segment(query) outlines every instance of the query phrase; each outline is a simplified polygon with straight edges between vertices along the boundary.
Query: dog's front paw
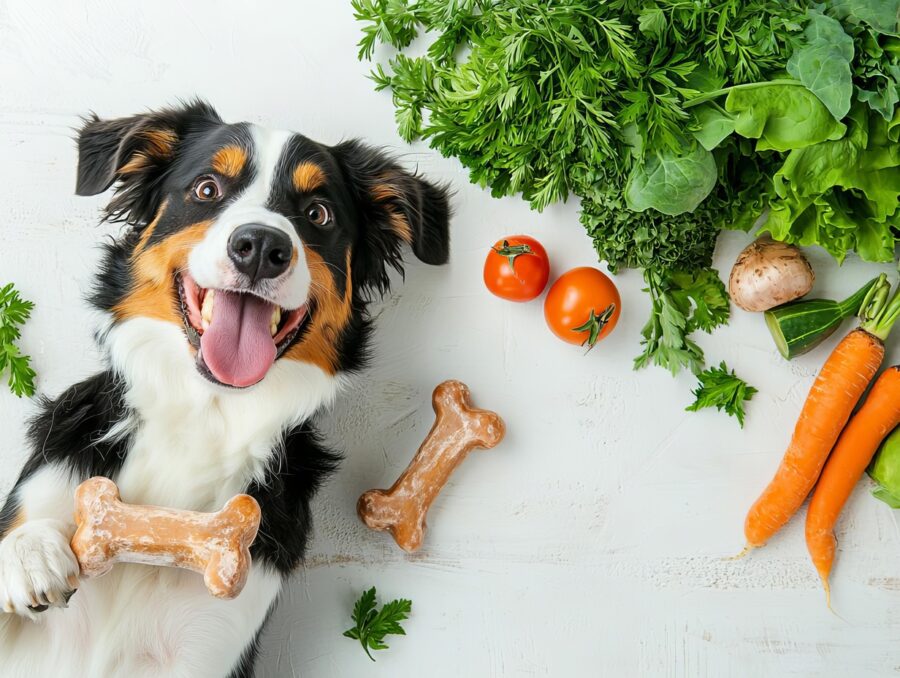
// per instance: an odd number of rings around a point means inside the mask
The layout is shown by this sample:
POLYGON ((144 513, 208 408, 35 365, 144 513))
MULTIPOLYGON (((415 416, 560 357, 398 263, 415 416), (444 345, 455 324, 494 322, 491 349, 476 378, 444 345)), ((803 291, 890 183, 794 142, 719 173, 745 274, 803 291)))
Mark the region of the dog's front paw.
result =
POLYGON ((65 606, 78 584, 79 565, 69 545, 69 528, 60 521, 45 519, 27 522, 8 533, 0 543, 0 606, 4 612, 18 614, 36 620, 36 613, 41 612, 52 606, 65 606))

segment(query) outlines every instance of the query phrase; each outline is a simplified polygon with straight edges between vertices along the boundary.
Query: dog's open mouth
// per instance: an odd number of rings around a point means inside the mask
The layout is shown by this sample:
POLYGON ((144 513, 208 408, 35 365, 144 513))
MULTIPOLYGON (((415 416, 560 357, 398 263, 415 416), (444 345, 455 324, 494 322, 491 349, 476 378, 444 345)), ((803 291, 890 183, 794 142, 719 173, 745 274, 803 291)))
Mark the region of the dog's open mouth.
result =
POLYGON ((203 375, 219 384, 240 388, 248 387, 261 381, 275 362, 295 340, 308 319, 307 304, 292 310, 284 309, 269 301, 251 293, 199 287, 189 274, 181 273, 176 278, 181 310, 188 339, 197 350, 197 367, 203 375))

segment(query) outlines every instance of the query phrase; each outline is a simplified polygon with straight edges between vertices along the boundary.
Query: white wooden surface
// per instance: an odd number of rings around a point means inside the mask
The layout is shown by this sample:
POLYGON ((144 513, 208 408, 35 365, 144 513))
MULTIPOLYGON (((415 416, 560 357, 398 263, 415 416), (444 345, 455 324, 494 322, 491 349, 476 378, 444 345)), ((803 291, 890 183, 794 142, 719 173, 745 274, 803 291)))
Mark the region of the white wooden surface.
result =
MULTIPOLYGON (((336 0, 269 2, 5 1, 0 5, 0 281, 13 280, 38 306, 23 338, 40 374, 39 391, 51 395, 98 368, 90 315, 83 301, 97 257, 96 244, 110 228, 96 226, 101 200, 74 198, 75 153, 72 138, 79 114, 125 115, 196 94, 209 98, 226 118, 291 128, 328 143, 355 135, 393 148, 435 180, 450 180, 456 190, 452 264, 441 269, 410 263, 407 279, 381 306, 374 364, 321 420, 331 442, 348 454, 342 469, 316 500, 316 532, 308 564, 289 589, 264 638, 260 676, 355 677, 555 676, 882 676, 900 673, 900 533, 894 514, 860 487, 840 524, 840 553, 833 580, 838 618, 827 611, 796 521, 764 550, 736 563, 723 559, 742 548, 742 516, 774 469, 825 349, 789 364, 778 357, 759 317, 738 313, 729 327, 700 340, 712 361, 724 359, 759 389, 743 431, 721 413, 684 413, 693 379, 652 369, 636 374, 630 367, 649 305, 635 272, 617 278, 626 306, 617 332, 589 356, 556 340, 543 325, 541 304, 513 305, 491 298, 480 283, 485 247, 504 234, 527 232, 541 239, 552 256, 554 272, 595 262, 590 242, 578 224, 576 205, 557 206, 538 215, 517 199, 496 200, 470 184, 457 162, 440 158, 423 145, 405 146, 395 134, 389 93, 375 93, 355 57, 358 31, 348 3, 336 0), (431 424, 430 390, 448 376, 468 382, 477 402, 505 416, 510 434, 500 448, 470 456, 433 506, 425 548, 413 557, 403 556, 387 537, 363 529, 353 509, 361 490, 388 485, 404 467, 431 424), (342 637, 355 596, 374 584, 383 598, 402 596, 415 600, 408 632, 372 665, 355 643, 342 637)), ((23 421, 34 406, 0 391, 0 496, 9 489, 25 456, 23 421)), ((845 295, 880 269, 850 261, 839 271, 821 252, 812 251, 822 295, 845 295)), ((720 243, 717 261, 725 271, 748 237, 729 233, 720 243)), ((896 340, 888 358, 900 359, 896 340)))

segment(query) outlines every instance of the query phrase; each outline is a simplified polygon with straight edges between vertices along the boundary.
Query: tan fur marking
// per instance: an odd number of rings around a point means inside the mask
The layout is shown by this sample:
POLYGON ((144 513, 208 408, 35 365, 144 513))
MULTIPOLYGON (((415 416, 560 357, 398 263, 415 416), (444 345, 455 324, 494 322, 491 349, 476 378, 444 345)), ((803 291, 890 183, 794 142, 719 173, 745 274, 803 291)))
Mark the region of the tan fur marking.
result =
POLYGON ((395 199, 399 199, 401 195, 398 190, 394 185, 387 183, 377 184, 371 189, 371 195, 376 202, 384 202, 395 199))
POLYGON ((140 172, 151 164, 151 159, 145 152, 137 152, 118 170, 119 174, 127 174, 140 172))
POLYGON ((297 191, 304 192, 310 192, 319 188, 325 184, 326 180, 326 175, 320 166, 311 162, 304 162, 295 167, 292 177, 294 186, 297 191))
POLYGON ((156 130, 150 129, 141 133, 142 138, 147 142, 146 152, 151 156, 164 159, 169 158, 172 154, 177 141, 177 137, 175 133, 169 130, 156 130))
POLYGON ((117 321, 135 317, 148 317, 175 323, 180 325, 182 321, 174 291, 174 278, 177 271, 185 269, 190 252, 204 237, 211 223, 207 221, 192 225, 156 244, 140 251, 136 251, 131 263, 134 282, 132 289, 126 297, 112 309, 117 321))
POLYGON ((247 160, 247 155, 244 149, 234 145, 230 145, 219 149, 214 155, 212 161, 212 168, 218 173, 230 178, 235 178, 242 172, 247 160))
POLYGON ((334 278, 328 265, 320 255, 304 244, 304 251, 312 279, 311 294, 315 302, 315 312, 308 331, 301 341, 290 348, 285 355, 287 359, 309 362, 319 367, 329 374, 336 374, 338 367, 337 342, 341 332, 349 322, 352 310, 352 287, 350 275, 351 253, 348 248, 346 255, 346 266, 347 276, 343 295, 336 289, 334 278))
POLYGON ((412 244, 413 238, 412 231, 408 222, 407 219, 394 211, 389 209, 388 212, 388 220, 393 231, 403 240, 408 244, 412 244))
POLYGON ((172 156, 177 139, 175 133, 169 130, 159 130, 149 129, 138 133, 140 139, 145 142, 142 150, 135 152, 123 166, 118 169, 118 173, 123 174, 136 173, 151 165, 154 159, 166 159, 172 156))
POLYGON ((5 532, 0 532, 0 540, 8 534, 22 525, 26 522, 26 518, 24 510, 20 508, 8 526, 5 532))
POLYGON ((134 256, 142 251, 146 246, 146 245, 159 222, 168 204, 168 198, 166 198, 161 205, 154 218, 145 228, 135 249, 134 256))

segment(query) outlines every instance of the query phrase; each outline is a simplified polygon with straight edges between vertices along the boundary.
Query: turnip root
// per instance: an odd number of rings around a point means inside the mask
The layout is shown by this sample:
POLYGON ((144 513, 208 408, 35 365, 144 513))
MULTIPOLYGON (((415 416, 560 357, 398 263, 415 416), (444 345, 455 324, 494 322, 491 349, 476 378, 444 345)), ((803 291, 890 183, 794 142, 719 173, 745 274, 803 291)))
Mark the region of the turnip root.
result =
POLYGON ((737 259, 730 275, 729 292, 732 299, 741 309, 753 312, 762 312, 804 296, 812 289, 815 277, 813 270, 800 249, 793 245, 775 241, 767 236, 758 239, 743 250, 737 259))

